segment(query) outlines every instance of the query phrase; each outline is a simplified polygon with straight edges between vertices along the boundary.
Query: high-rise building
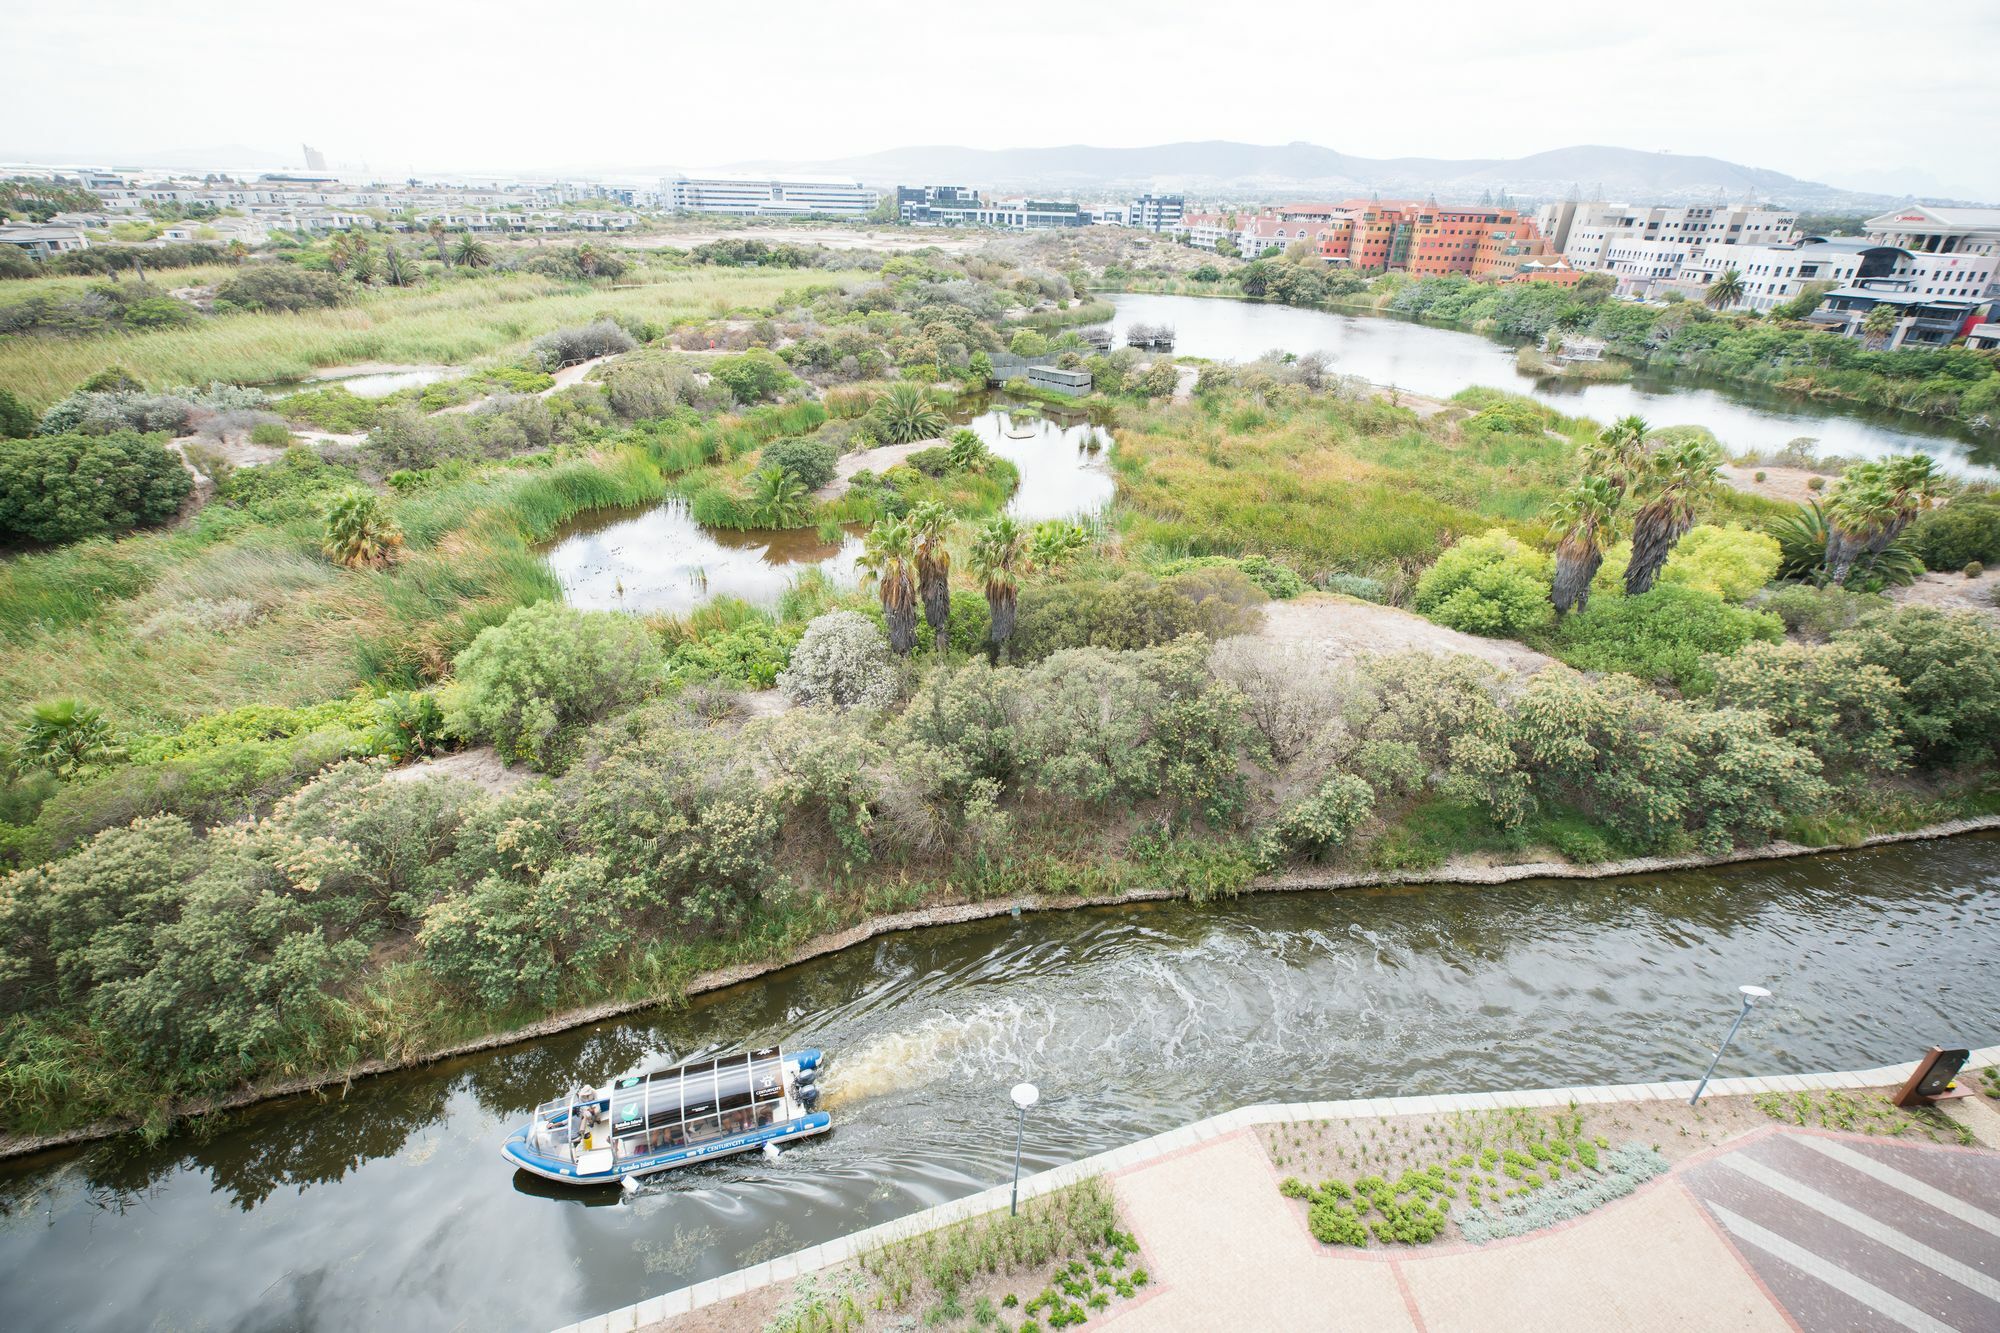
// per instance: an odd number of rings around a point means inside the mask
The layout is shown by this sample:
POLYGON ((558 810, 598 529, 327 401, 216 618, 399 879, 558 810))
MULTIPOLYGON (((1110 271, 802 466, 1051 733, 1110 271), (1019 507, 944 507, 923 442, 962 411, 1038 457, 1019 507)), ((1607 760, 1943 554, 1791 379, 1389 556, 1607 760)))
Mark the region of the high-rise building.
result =
POLYGON ((308 145, 302 145, 306 170, 313 172, 323 172, 327 170, 327 164, 325 156, 321 151, 308 145))
POLYGON ((1155 195, 1148 192, 1133 200, 1126 213, 1126 222, 1132 227, 1155 232, 1171 232, 1180 230, 1185 212, 1185 197, 1180 195, 1155 195))

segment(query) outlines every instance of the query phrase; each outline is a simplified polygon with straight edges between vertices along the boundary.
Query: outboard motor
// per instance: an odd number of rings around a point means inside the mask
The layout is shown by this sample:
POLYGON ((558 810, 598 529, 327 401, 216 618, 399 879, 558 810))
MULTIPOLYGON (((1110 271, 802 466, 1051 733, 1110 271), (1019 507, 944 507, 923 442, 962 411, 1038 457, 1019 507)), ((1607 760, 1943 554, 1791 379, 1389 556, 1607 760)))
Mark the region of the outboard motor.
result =
POLYGON ((797 1089, 797 1097, 801 1106, 809 1112, 817 1105, 820 1097, 820 1091, 813 1083, 802 1083, 797 1089))
POLYGON ((795 1076, 795 1084, 800 1087, 808 1086, 816 1082, 817 1070, 811 1067, 799 1069, 795 1076))

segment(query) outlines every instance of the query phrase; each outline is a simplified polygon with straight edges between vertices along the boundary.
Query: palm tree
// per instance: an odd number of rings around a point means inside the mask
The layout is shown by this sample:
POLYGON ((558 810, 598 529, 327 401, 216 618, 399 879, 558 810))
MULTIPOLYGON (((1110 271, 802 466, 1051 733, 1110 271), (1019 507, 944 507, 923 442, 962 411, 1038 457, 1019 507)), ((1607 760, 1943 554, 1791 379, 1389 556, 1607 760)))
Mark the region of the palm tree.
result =
POLYGON ((907 382, 893 383, 872 408, 877 421, 877 428, 885 443, 906 443, 933 437, 942 433, 946 425, 944 417, 928 393, 919 385, 907 382))
POLYGON ((793 474, 777 464, 772 464, 752 474, 751 516, 758 525, 773 528, 786 528, 798 526, 811 509, 813 503, 803 483, 793 474))
POLYGON ((336 499, 326 514, 324 549, 326 556, 347 568, 378 567, 387 564, 394 558, 404 539, 403 533, 382 508, 379 498, 370 492, 356 490, 336 499))
POLYGON ((1861 327, 1868 345, 1878 350, 1890 340, 1901 317, 1900 309, 1885 302, 1880 302, 1871 308, 1863 320, 1861 327))
POLYGON ((338 233, 331 240, 327 254, 328 267, 337 275, 344 275, 350 262, 347 233, 338 233))
POLYGON ((1879 464, 1861 464, 1849 469, 1838 484, 1827 507, 1828 533, 1824 566, 1826 582, 1837 586, 1844 585, 1858 558, 1874 549, 1879 538, 1884 548, 1893 537, 1887 536, 1895 526, 1901 508, 1894 488, 1884 476, 1879 464))
POLYGON ((1725 310, 1741 301, 1745 286, 1737 269, 1732 267, 1724 270, 1707 289, 1704 295, 1704 303, 1713 310, 1725 310))
POLYGON ((30 764, 43 766, 63 778, 71 777, 95 761, 117 753, 110 727, 103 719, 100 710, 69 697, 32 705, 23 716, 17 747, 22 758, 30 764))
POLYGON ((579 270, 586 278, 595 276, 599 262, 599 255, 595 248, 587 242, 578 246, 575 256, 579 270))
POLYGON ((418 277, 417 270, 404 251, 396 246, 390 245, 385 248, 382 276, 385 282, 393 286, 404 287, 415 284, 418 277))
POLYGON ((1018 592, 1017 572, 1024 559, 1024 533, 1014 518, 1003 514, 990 521, 975 538, 970 553, 973 572, 982 582, 990 613, 989 639, 991 656, 997 661, 1004 653, 1015 624, 1018 592))
POLYGON ((426 229, 436 247, 439 263, 446 265, 450 263, 446 240, 446 228, 440 219, 432 219, 426 229))
POLYGON ((1596 439, 1583 446, 1582 457, 1586 474, 1605 477, 1620 492, 1629 488, 1646 468, 1646 442, 1650 428, 1644 419, 1636 415, 1626 415, 1602 429, 1596 439))
POLYGON ((1579 480, 1557 500, 1553 508, 1553 527, 1560 533, 1551 596, 1558 615, 1586 609, 1591 583, 1602 563, 1604 552, 1612 537, 1614 518, 1624 496, 1606 475, 1590 475, 1579 480))
POLYGON ((865 537, 860 567, 875 584, 883 608, 891 649, 906 656, 914 646, 916 613, 911 565, 914 553, 914 536, 906 520, 890 518, 878 522, 865 537))
POLYGON ((915 542, 917 587, 926 620, 933 632, 935 650, 941 654, 946 650, 948 640, 950 556, 946 540, 954 524, 952 514, 940 503, 926 502, 915 507, 907 517, 915 542))
POLYGON ((489 266, 492 261, 490 247, 476 236, 469 234, 460 237, 452 251, 452 260, 461 267, 480 268, 489 266))
POLYGON ((1871 549, 1871 553, 1879 553, 1898 537, 1918 515, 1930 509, 1947 489, 1948 483, 1939 471, 1932 455, 1914 453, 1894 457, 1881 464, 1883 478, 1889 485, 1895 497, 1897 516, 1890 529, 1871 549))
POLYGON ((1029 544, 1029 562, 1038 573, 1057 574, 1077 557, 1089 544, 1089 534, 1081 524, 1070 520, 1046 520, 1035 524, 1029 544))
POLYGON ((1695 507, 1718 488, 1721 447, 1705 435, 1679 439, 1648 458, 1646 469, 1639 479, 1635 497, 1642 502, 1632 524, 1632 552, 1625 579, 1627 595, 1640 595, 1651 589, 1675 545, 1692 525, 1695 507))

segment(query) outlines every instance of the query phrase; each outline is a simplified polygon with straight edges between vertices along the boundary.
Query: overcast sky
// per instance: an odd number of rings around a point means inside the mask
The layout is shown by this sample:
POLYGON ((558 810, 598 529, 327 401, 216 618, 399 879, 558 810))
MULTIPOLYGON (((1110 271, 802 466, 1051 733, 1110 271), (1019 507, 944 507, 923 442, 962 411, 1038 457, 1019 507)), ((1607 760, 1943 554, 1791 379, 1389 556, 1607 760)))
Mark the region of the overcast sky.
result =
POLYGON ((1508 157, 1585 142, 1714 156, 1852 188, 2000 199, 2000 4, 1989 0, 1904 6, 1824 0, 1809 5, 1529 6, 1447 0, 1365 7, 1313 0, 1283 20, 1278 5, 1236 6, 1220 0, 1006 0, 993 4, 770 0, 352 1, 314 6, 226 0, 164 6, 153 0, 0 0, 9 51, 0 91, 0 154, 102 160, 239 143, 296 157, 301 141, 373 171, 701 169, 759 157, 814 161, 921 143, 996 148, 1074 143, 1125 146, 1202 138, 1315 143, 1366 156, 1508 157))

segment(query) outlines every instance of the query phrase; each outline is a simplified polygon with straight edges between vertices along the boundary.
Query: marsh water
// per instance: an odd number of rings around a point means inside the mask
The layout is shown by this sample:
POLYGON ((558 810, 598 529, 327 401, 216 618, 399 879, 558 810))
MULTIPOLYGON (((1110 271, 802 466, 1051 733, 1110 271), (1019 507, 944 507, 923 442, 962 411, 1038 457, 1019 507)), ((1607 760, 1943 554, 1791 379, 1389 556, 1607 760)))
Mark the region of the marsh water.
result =
MULTIPOLYGON (((862 545, 858 528, 843 531, 837 541, 813 529, 731 531, 704 527, 692 518, 684 501, 670 500, 660 505, 589 513, 564 526, 544 554, 571 604, 594 609, 684 612, 712 596, 727 595, 771 607, 802 570, 817 569, 839 586, 853 585, 862 545)), ((1003 404, 961 414, 992 451, 1020 469, 1020 486, 1006 510, 1024 521, 1091 515, 1110 503, 1115 484, 1106 461, 1112 442, 1109 433, 1060 410, 1003 404)))
POLYGON ((1697 1075, 1733 1012, 1736 985, 1758 981, 1776 992, 1740 1033, 1722 1072, 1766 1074, 1863 1067, 1912 1057, 1927 1045, 2000 1041, 2000 840, 1981 836, 1802 860, 1616 880, 1258 895, 1207 907, 1167 904, 1045 914, 897 934, 669 1009, 353 1085, 344 1096, 270 1103, 150 1148, 125 1140, 0 1166, 0 1327, 22 1330, 548 1328, 1005 1181, 1014 1145, 1008 1086, 1032 1079, 1044 1095, 1026 1127, 1026 1168, 1045 1168, 1253 1102, 1675 1079, 1697 1075), (782 1155, 690 1167, 636 1193, 568 1193, 507 1169, 498 1146, 538 1100, 646 1062, 775 1041, 824 1047, 834 1133, 782 1155))
POLYGON ((1564 412, 1606 422, 1635 413, 1656 427, 1693 423, 1711 429, 1730 453, 1776 454, 1797 437, 1813 437, 1821 457, 1873 457, 1902 452, 1930 452, 1953 471, 1993 478, 2000 460, 2000 436, 1984 436, 1913 416, 1813 400, 1756 385, 1706 381, 1690 377, 1641 376, 1625 382, 1583 382, 1533 377, 1515 368, 1515 347, 1479 335, 1403 319, 1350 315, 1238 300, 1169 295, 1115 294, 1114 345, 1122 345, 1126 328, 1135 323, 1168 324, 1176 329, 1175 355, 1248 362, 1272 350, 1327 353, 1332 371, 1429 397, 1446 398, 1471 385, 1494 387, 1534 397, 1564 412))

